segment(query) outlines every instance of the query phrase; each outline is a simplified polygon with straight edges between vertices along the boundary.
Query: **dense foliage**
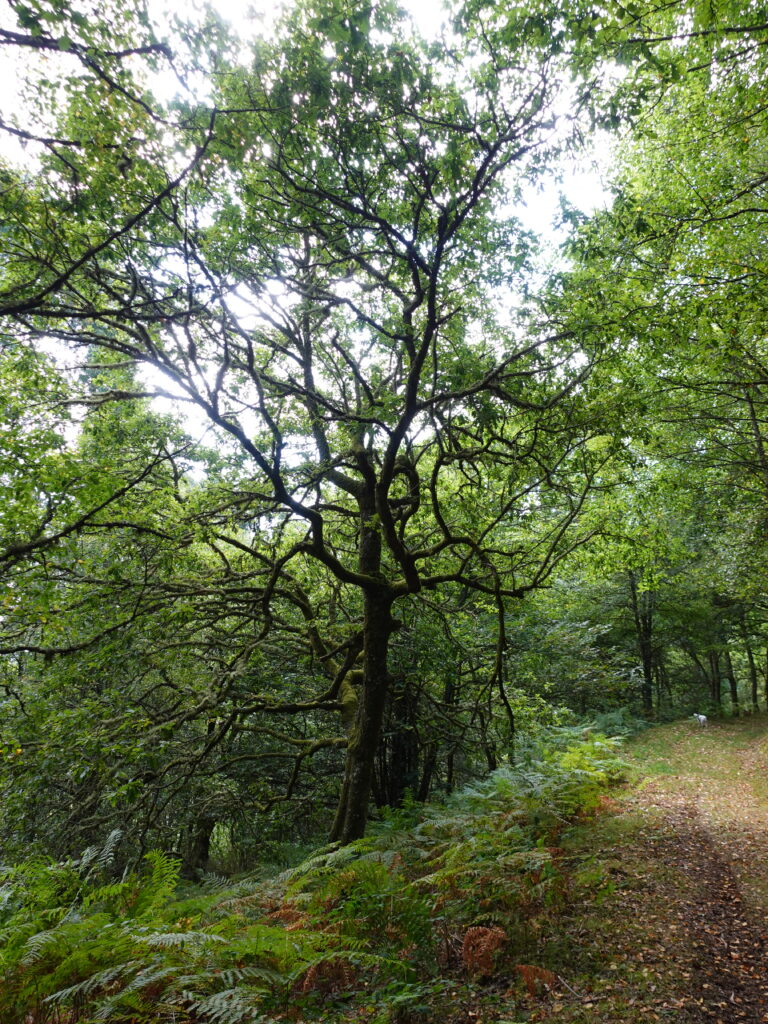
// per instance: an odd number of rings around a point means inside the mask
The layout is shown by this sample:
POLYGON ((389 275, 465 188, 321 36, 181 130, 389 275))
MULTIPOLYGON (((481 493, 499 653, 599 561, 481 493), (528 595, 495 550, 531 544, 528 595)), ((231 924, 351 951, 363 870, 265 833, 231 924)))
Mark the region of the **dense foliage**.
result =
POLYGON ((46 1020, 60 1011, 67 1021, 128 1020, 132 1022, 191 1021, 241 1022, 274 1019, 292 1005, 306 1019, 360 1019, 387 1022, 446 1012, 501 962, 527 962, 531 936, 539 921, 564 903, 574 872, 557 845, 567 820, 593 811, 602 789, 620 771, 614 748, 603 737, 562 729, 548 733, 545 757, 531 755, 519 769, 504 768, 442 805, 418 813, 413 807, 390 817, 374 836, 330 852, 324 851, 268 882, 245 879, 235 886, 213 875, 194 891, 178 891, 178 863, 159 853, 149 854, 142 867, 116 882, 108 874, 120 836, 74 861, 56 865, 37 859, 7 872, 0 885, 0 977, 0 1009, 4 1020, 46 1020))
POLYGON ((120 868, 134 869, 152 849, 191 877, 208 867, 237 872, 325 836, 349 844, 389 808, 424 802, 514 764, 533 729, 623 707, 650 716, 757 709, 768 697, 765 518, 768 475, 765 402, 766 22, 754 4, 708 2, 665 6, 463 2, 448 9, 442 35, 422 40, 396 4, 306 0, 292 5, 274 31, 245 45, 214 15, 163 22, 139 0, 96 14, 48 0, 12 0, 0 40, 27 77, 0 130, 23 148, 0 155, 0 481, 0 796, 0 854, 8 864, 31 851, 63 859, 120 831, 120 868), (563 246, 554 254, 522 224, 521 209, 570 160, 584 159, 593 132, 612 140, 611 199, 589 218, 563 200, 563 246))

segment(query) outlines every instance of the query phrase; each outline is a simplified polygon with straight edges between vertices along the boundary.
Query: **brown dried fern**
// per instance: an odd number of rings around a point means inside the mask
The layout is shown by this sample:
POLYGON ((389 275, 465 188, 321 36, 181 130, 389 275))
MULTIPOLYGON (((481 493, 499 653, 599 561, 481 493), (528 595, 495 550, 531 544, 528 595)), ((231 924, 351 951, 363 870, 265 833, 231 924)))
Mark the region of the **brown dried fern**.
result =
POLYGON ((555 987, 558 981, 557 976, 551 971, 534 965, 522 964, 515 965, 515 970, 523 980, 527 991, 530 996, 534 997, 540 992, 542 988, 548 991, 555 987))
POLYGON ((299 989, 303 994, 314 993, 329 995, 341 991, 347 990, 354 986, 357 979, 356 970, 346 961, 337 957, 337 959, 324 960, 311 966, 307 971, 299 989))
POLYGON ((475 926, 468 929, 465 934, 462 946, 462 961, 466 969, 472 974, 478 977, 485 977, 491 975, 494 969, 494 955, 503 945, 508 937, 500 927, 475 926))
POLYGON ((277 922, 283 925, 287 931, 295 931, 305 927, 309 920, 308 915, 297 908, 289 904, 285 904, 267 915, 267 920, 277 922))

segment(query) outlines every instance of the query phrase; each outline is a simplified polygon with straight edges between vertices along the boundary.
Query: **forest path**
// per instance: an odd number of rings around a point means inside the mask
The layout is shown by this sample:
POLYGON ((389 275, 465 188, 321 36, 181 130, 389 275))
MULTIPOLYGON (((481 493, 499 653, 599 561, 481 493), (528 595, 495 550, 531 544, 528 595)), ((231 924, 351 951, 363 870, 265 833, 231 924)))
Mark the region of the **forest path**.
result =
POLYGON ((644 776, 627 803, 647 812, 664 809, 674 823, 682 813, 693 822, 703 844, 712 844, 731 872, 749 907, 758 914, 768 911, 768 715, 761 714, 711 723, 703 729, 691 721, 655 729, 635 740, 628 748, 631 760, 644 776))
POLYGON ((698 726, 691 720, 651 729, 627 745, 634 781, 595 823, 595 830, 575 834, 579 857, 591 852, 595 880, 590 898, 575 901, 562 938, 552 940, 550 951, 563 963, 563 943, 567 944, 572 971, 561 974, 571 989, 532 1010, 528 1020, 581 1024, 631 1024, 642 1021, 668 1021, 677 1024, 766 1024, 768 1020, 768 714, 698 726))
POLYGON ((750 716, 737 720, 711 722, 705 729, 690 721, 642 737, 631 747, 632 757, 647 774, 627 803, 638 811, 661 817, 659 836, 652 845, 659 861, 678 872, 684 881, 678 896, 672 895, 669 909, 684 930, 693 986, 688 999, 683 1001, 689 1018, 721 1022, 768 1022, 768 988, 766 914, 768 907, 768 741, 766 716, 750 716))

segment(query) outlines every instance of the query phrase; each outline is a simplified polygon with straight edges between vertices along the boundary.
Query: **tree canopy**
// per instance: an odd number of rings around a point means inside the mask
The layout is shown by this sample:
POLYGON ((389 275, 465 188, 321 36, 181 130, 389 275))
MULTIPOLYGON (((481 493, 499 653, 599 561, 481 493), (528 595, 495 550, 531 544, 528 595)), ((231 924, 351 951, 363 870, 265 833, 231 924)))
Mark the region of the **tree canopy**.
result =
POLYGON ((726 678, 733 707, 758 702, 757 650, 765 643, 763 514, 768 480, 764 432, 765 25, 749 4, 643 6, 464 2, 449 10, 441 37, 422 40, 397 4, 304 0, 290 7, 272 35, 244 47, 215 15, 159 26, 139 0, 94 18, 46 0, 14 1, 0 42, 28 67, 25 100, 0 129, 26 145, 27 158, 0 157, 0 353, 3 375, 0 643, 8 849, 39 842, 61 852, 121 827, 143 849, 159 842, 200 868, 215 841, 246 859, 259 834, 292 836, 284 806, 301 808, 307 829, 346 843, 363 835, 371 806, 397 805, 514 758, 516 731, 567 706, 580 713, 634 703, 647 714, 708 700, 720 705, 726 678), (564 205, 569 237, 556 257, 522 224, 520 202, 586 148, 596 130, 615 135, 612 201, 590 218, 564 205))

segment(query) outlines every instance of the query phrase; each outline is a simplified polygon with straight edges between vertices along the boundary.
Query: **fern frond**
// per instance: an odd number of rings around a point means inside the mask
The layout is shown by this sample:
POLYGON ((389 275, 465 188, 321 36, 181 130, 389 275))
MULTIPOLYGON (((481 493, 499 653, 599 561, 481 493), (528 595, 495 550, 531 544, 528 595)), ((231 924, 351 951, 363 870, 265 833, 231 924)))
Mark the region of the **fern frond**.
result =
POLYGON ((289 892, 311 889, 314 884, 354 862, 359 860, 365 855, 376 852, 376 837, 366 837, 342 847, 333 844, 314 856, 278 876, 279 880, 287 885, 289 892))
POLYGON ((557 987, 558 983, 558 978, 552 971, 535 965, 519 964, 515 966, 515 971, 520 977, 525 985, 529 996, 533 997, 542 989, 549 991, 557 987))
POLYGON ((122 830, 116 828, 107 837, 103 844, 90 846, 81 855, 77 864, 81 873, 87 879, 96 870, 103 871, 113 863, 118 846, 123 836, 122 830))
POLYGON ((35 933, 26 940, 25 945, 26 952, 21 956, 20 963, 26 965, 32 965, 42 958, 47 948, 55 943, 58 939, 60 933, 55 928, 35 933))
POLYGON ((97 855, 96 860, 97 865, 103 869, 111 865, 114 860, 118 846, 123 836, 123 832, 119 829, 115 829, 108 836, 102 848, 97 855))
POLYGON ((247 993, 239 988, 230 988, 203 998, 198 998, 194 995, 190 995, 189 1009, 195 1013, 201 1020, 212 1022, 212 1024, 268 1024, 268 1019, 261 1014, 247 993))
MULTIPOLYGON (((116 993, 102 1000, 95 1008, 93 1012, 93 1021, 106 1021, 119 1012, 125 1021, 125 1010, 136 1009, 143 1005, 140 996, 141 990, 178 973, 176 967, 158 966, 159 961, 155 961, 151 966, 146 966, 136 974, 130 982, 116 993)), ((140 1019, 130 1016, 131 1021, 140 1019)))
POLYGON ((84 894, 82 898, 82 908, 87 909, 88 907, 105 903, 113 903, 129 895, 131 891, 131 885, 129 881, 124 880, 122 881, 102 886, 84 894))
POLYGON ((199 886, 207 892, 216 893, 230 890, 232 886, 231 880, 224 876, 218 875, 212 872, 204 872, 199 882, 199 886))
POLYGON ((255 981, 263 982, 269 992, 273 990, 279 985, 285 983, 285 976, 276 971, 261 967, 249 966, 223 970, 217 978, 228 988, 236 988, 239 984, 255 981))
POLYGON ((177 887, 181 863, 179 859, 170 856, 160 851, 152 851, 145 856, 145 861, 150 867, 149 876, 144 876, 135 900, 131 907, 131 917, 138 918, 160 909, 170 901, 177 887))
POLYGON ((186 946, 200 946, 208 944, 227 942, 225 938, 214 933, 198 931, 194 932, 157 932, 146 934, 133 933, 137 941, 154 948, 171 948, 175 947, 182 948, 186 946))
POLYGON ((175 966, 170 966, 164 965, 162 961, 156 960, 150 965, 144 966, 126 986, 122 994, 126 994, 140 990, 168 977, 178 975, 178 968, 175 966))
POLYGON ((45 998, 44 1002, 55 1005, 59 1005, 69 1001, 89 996, 131 973, 135 971, 138 965, 137 960, 127 962, 112 966, 94 974, 79 982, 66 988, 58 990, 45 998))

